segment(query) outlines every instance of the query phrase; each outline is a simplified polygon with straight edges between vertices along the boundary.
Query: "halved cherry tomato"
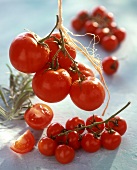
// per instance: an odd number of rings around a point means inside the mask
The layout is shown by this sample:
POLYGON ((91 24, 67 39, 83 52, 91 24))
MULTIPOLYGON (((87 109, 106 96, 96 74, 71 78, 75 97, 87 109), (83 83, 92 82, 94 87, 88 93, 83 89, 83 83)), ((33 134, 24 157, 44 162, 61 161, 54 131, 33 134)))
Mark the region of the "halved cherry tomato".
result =
POLYGON ((35 142, 35 141, 34 137, 30 130, 27 130, 24 134, 19 137, 11 146, 10 148, 15 152, 19 153, 21 154, 26 153, 30 151, 34 148, 35 142))
POLYGON ((88 111, 92 111, 98 108, 103 104, 105 97, 105 90, 102 84, 99 79, 91 77, 87 77, 86 79, 81 82, 78 81, 78 80, 73 83, 70 90, 70 95, 71 99, 76 106, 84 110, 88 111))
POLYGON ((48 62, 49 56, 49 49, 45 46, 39 44, 37 38, 35 34, 29 32, 25 32, 23 33, 18 35, 12 42, 10 46, 9 53, 10 61, 13 66, 14 67, 18 70, 25 73, 34 73, 42 69, 47 62, 48 62))
POLYGON ((45 68, 35 74, 33 79, 32 82, 32 87, 36 96, 40 98, 42 100, 46 102, 52 102, 50 103, 57 102, 58 102, 64 99, 68 94, 70 90, 71 82, 71 78, 68 72, 64 69, 57 69, 56 71, 52 70, 45 70, 45 68))
POLYGON ((48 105, 40 103, 36 103, 38 104, 35 104, 31 107, 27 109, 24 115, 24 118, 28 125, 34 129, 40 130, 45 128, 51 121, 53 117, 53 112, 52 110, 48 105))

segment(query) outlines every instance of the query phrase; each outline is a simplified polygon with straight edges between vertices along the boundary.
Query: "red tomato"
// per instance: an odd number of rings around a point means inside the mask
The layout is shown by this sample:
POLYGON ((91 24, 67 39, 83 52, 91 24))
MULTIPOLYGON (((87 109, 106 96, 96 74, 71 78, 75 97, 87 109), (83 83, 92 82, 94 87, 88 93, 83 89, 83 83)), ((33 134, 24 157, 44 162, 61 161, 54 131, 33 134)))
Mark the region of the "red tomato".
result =
POLYGON ((113 13, 109 12, 106 12, 106 15, 105 15, 104 19, 107 24, 113 22, 114 18, 114 17, 113 13))
MULTIPOLYGON (((72 118, 67 120, 66 125, 65 126, 67 130, 73 130, 78 127, 83 126, 85 126, 85 124, 84 120, 78 117, 74 117, 72 118)), ((77 132, 81 134, 84 132, 84 129, 83 129, 79 131, 77 132)))
POLYGON ((13 66, 14 67, 18 70, 25 73, 33 73, 38 71, 41 70, 48 61, 49 57, 49 50, 48 48, 44 46, 39 44, 34 34, 33 33, 29 33, 25 32, 26 33, 19 34, 12 42, 10 46, 9 53, 10 61, 13 66))
POLYGON ((106 36, 102 39, 101 44, 102 46, 105 50, 110 52, 115 50, 118 46, 119 42, 118 44, 118 40, 116 36, 114 35, 108 35, 106 36))
POLYGON ((124 28, 118 28, 114 30, 114 34, 117 38, 120 44, 123 40, 124 40, 126 36, 126 32, 124 28))
POLYGON ((68 72, 64 69, 59 69, 55 71, 53 70, 47 70, 47 71, 44 69, 35 74, 33 79, 32 82, 32 87, 34 91, 35 94, 42 100, 46 102, 52 102, 50 103, 57 102, 58 102, 64 99, 68 94, 70 90, 71 82, 71 78, 68 72))
POLYGON ((102 62, 103 71, 108 75, 111 75, 117 72, 119 65, 118 59, 117 58, 113 56, 111 57, 112 56, 108 56, 104 58, 102 62))
POLYGON ((41 139, 40 140, 38 143, 38 148, 40 153, 46 156, 51 156, 55 154, 55 151, 57 147, 57 143, 52 139, 47 137, 44 137, 41 139))
POLYGON ((88 77, 88 76, 95 77, 94 73, 93 72, 90 68, 83 64, 79 62, 77 64, 78 73, 74 65, 73 63, 71 67, 72 69, 71 71, 71 69, 68 71, 70 75, 72 78, 72 82, 76 81, 74 80, 79 80, 79 75, 82 80, 83 76, 88 77), (79 74, 80 72, 80 76, 79 74))
POLYGON ((77 17, 81 19, 83 22, 88 20, 89 18, 89 16, 88 11, 84 10, 80 11, 77 15, 77 17))
POLYGON ((47 136, 50 138, 56 139, 54 140, 58 143, 56 144, 61 144, 67 142, 65 140, 67 139, 65 137, 67 136, 62 135, 64 136, 56 136, 59 134, 63 132, 65 128, 59 123, 53 123, 49 125, 47 129, 47 136))
POLYGON ((98 108, 103 104, 105 97, 105 90, 102 84, 99 79, 91 77, 87 77, 86 80, 82 81, 83 82, 75 81, 72 85, 70 91, 70 95, 71 99, 76 106, 84 110, 88 111, 92 111, 98 108))
MULTIPOLYGON (((97 115, 93 115, 89 117, 88 117, 86 121, 86 126, 91 125, 96 122, 101 122, 104 120, 99 116, 97 115)), ((106 124, 102 123, 101 124, 94 126, 91 128, 87 128, 87 131, 92 133, 93 132, 102 132, 105 126, 105 125, 106 124)))
POLYGON ((106 14, 106 8, 103 6, 98 6, 95 8, 94 9, 92 12, 92 16, 97 16, 104 17, 106 14))
POLYGON ((87 22, 86 20, 85 27, 85 32, 87 33, 94 34, 96 30, 99 26, 99 24, 98 23, 94 21, 88 20, 87 22))
POLYGON ((21 154, 26 153, 30 151, 34 148, 35 142, 35 141, 34 137, 30 130, 27 130, 24 134, 19 137, 11 146, 10 148, 15 152, 19 153, 21 154))
POLYGON ((83 135, 85 136, 82 137, 81 145, 83 149, 87 152, 93 153, 94 152, 98 151, 100 149, 101 145, 100 139, 93 137, 95 136, 91 133, 87 133, 83 135))
POLYGON ((72 28, 76 31, 81 31, 84 25, 83 21, 81 19, 77 17, 73 18, 71 22, 72 28))
POLYGON ((115 117, 111 119, 110 120, 106 125, 107 128, 111 128, 119 133, 121 136, 125 134, 123 133, 125 133, 127 129, 127 125, 126 121, 122 118, 118 116, 115 117))
POLYGON ((68 70, 72 63, 72 59, 73 61, 76 57, 76 50, 68 44, 65 44, 65 50, 67 51, 62 52, 64 51, 60 51, 58 55, 58 58, 59 66, 67 70, 68 70))
POLYGON ((78 132, 77 131, 73 131, 71 132, 67 135, 67 139, 68 145, 74 149, 75 150, 79 149, 81 145, 80 142, 80 137, 78 132))
POLYGON ((72 162, 75 156, 75 152, 73 148, 69 146, 65 145, 59 145, 56 149, 55 154, 55 156, 56 160, 60 163, 65 164, 72 162))
POLYGON ((96 38, 96 42, 97 42, 101 43, 102 39, 107 35, 111 32, 110 31, 109 28, 98 28, 98 30, 97 28, 95 32, 96 38))
POLYGON ((40 103, 38 103, 34 105, 27 109, 24 115, 24 118, 27 123, 31 128, 39 130, 44 129, 51 121, 53 117, 53 112, 52 110, 48 105, 40 103))
POLYGON ((109 132, 109 131, 106 130, 102 133, 101 138, 101 143, 103 147, 109 150, 114 150, 120 145, 121 141, 121 136, 118 132, 114 131, 109 132))

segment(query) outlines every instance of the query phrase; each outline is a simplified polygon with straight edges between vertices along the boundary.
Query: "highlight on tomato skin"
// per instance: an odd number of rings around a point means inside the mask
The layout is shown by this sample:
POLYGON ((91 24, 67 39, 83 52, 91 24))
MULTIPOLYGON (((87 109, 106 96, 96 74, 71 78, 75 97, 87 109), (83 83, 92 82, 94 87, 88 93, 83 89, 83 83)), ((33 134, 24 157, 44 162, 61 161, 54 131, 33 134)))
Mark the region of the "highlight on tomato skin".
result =
POLYGON ((31 151, 34 147, 35 143, 35 139, 33 135, 30 130, 28 130, 20 136, 10 147, 10 149, 17 153, 23 154, 31 151))
POLYGON ((38 42, 36 37, 33 33, 29 32, 25 32, 16 36, 14 40, 12 42, 10 46, 9 53, 9 55, 10 61, 13 67, 19 71, 23 72, 24 73, 34 73, 42 69, 47 62, 48 62, 49 56, 49 49, 44 46, 40 45, 38 42))
POLYGON ((89 76, 84 80, 80 82, 78 80, 73 83, 70 90, 70 97, 73 103, 78 107, 83 110, 90 111, 96 110, 98 108, 102 105, 105 99, 105 89, 103 85, 99 79, 98 78, 94 78, 89 76))
POLYGON ((53 110, 47 105, 43 103, 37 103, 31 106, 31 107, 27 109, 24 115, 24 118, 27 124, 32 128, 37 130, 41 130, 48 126, 52 120, 54 115, 53 110))

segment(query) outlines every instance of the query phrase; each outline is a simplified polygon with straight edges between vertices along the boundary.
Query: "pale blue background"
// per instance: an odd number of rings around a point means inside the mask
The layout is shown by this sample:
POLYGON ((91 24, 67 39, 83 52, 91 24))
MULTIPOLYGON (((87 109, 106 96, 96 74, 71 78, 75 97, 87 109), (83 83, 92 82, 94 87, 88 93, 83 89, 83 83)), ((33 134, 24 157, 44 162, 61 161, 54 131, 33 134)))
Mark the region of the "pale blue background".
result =
MULTIPOLYGON (((91 170, 137 170, 137 140, 136 136, 137 108, 136 100, 137 100, 137 37, 137 11, 137 0, 122 0, 118 1, 114 0, 63 0, 63 20, 64 24, 69 30, 73 31, 70 25, 71 18, 77 14, 81 10, 85 9, 89 11, 98 5, 104 5, 107 9, 109 11, 114 13, 115 19, 118 25, 126 28, 127 34, 127 38, 115 52, 111 53, 107 53, 98 46, 96 46, 98 55, 102 58, 108 55, 114 55, 119 58, 125 58, 120 61, 120 67, 118 71, 114 76, 110 77, 105 76, 105 79, 111 94, 111 100, 105 118, 116 112, 118 110, 129 101, 131 101, 131 105, 124 111, 120 115, 126 119, 128 124, 128 129, 126 134, 122 138, 122 142, 119 148, 114 151, 108 151, 102 148, 100 151, 93 154, 89 154, 82 151, 78 151, 73 162, 67 165, 61 165, 56 162, 54 157, 48 158, 40 155, 36 149, 29 153, 21 156, 13 153, 9 149, 10 143, 28 128, 24 121, 11 122, 11 125, 7 127, 0 127, 0 170, 55 170, 84 170, 82 169, 91 170)), ((42 36, 46 35, 53 28, 58 10, 57 7, 57 0, 0 0, 0 84, 8 85, 8 77, 6 63, 10 64, 8 56, 8 50, 11 42, 16 35, 24 31, 25 27, 33 31, 42 36)), ((72 104, 68 96, 65 100, 57 104, 50 104, 54 111, 55 115, 53 121, 58 121, 64 125, 66 120, 74 116, 79 116, 86 120, 86 119, 91 113, 82 111, 72 104)), ((79 54, 78 59, 87 64, 90 65, 87 60, 79 54)), ((83 38, 78 38, 85 46, 89 46, 87 40, 83 38)), ((92 113, 101 115, 104 105, 100 108, 92 113)), ((38 140, 42 132, 33 131, 38 140)), ((38 102, 40 100, 35 97, 34 102, 38 102)))

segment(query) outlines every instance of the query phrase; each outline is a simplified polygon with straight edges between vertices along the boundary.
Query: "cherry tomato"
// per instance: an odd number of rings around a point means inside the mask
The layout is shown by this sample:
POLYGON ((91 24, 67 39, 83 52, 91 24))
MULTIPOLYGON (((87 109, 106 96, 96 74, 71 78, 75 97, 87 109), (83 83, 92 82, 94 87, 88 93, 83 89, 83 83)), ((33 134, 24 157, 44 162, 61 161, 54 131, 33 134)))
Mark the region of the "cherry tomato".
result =
POLYGON ((34 148, 35 142, 34 136, 33 135, 30 130, 28 130, 23 134, 12 144, 10 148, 15 152, 22 154, 26 153, 30 151, 34 148))
POLYGON ((98 151, 100 149, 101 145, 100 139, 99 139, 95 137, 94 136, 92 133, 88 133, 84 134, 84 136, 82 138, 81 145, 83 149, 87 152, 93 153, 94 152, 98 151))
POLYGON ((55 157, 58 162, 62 164, 66 164, 72 162, 75 156, 75 152, 73 148, 69 146, 65 145, 59 145, 56 149, 55 153, 55 157))
MULTIPOLYGON (((93 115, 89 117, 88 117, 86 121, 86 126, 91 125, 96 122, 101 122, 104 120, 99 116, 97 115, 93 115)), ((106 124, 102 123, 101 124, 94 126, 91 128, 87 128, 87 131, 92 133, 93 132, 102 132, 105 126, 105 125, 106 124)))
POLYGON ((59 65, 60 67, 65 69, 68 70, 71 65, 73 61, 71 60, 74 60, 76 57, 76 51, 73 47, 68 44, 65 44, 65 51, 63 52, 64 51, 60 51, 58 55, 58 59, 59 65))
POLYGON ((83 27, 83 22, 80 18, 76 17, 74 18, 73 18, 71 22, 72 28, 76 31, 81 31, 83 27))
POLYGON ((73 63, 71 66, 71 69, 68 71, 70 75, 72 78, 72 82, 76 81, 74 80, 79 80, 79 75, 82 80, 83 76, 88 77, 88 76, 95 77, 95 76, 92 70, 87 66, 79 62, 77 64, 77 68, 80 73, 80 76, 76 69, 73 63))
POLYGON ((117 116, 113 117, 115 118, 110 119, 110 120, 106 125, 107 128, 111 128, 119 133, 121 136, 124 135, 127 129, 127 124, 125 120, 121 117, 117 116))
POLYGON ((80 141, 80 137, 78 132, 76 131, 71 131, 73 132, 69 132, 68 136, 67 134, 67 139, 68 145, 74 149, 75 150, 79 149, 81 145, 80 141))
POLYGON ((87 22, 86 20, 85 27, 85 32, 87 33, 94 34, 96 30, 99 26, 99 24, 98 23, 94 21, 88 20, 87 22))
POLYGON ((68 72, 64 69, 57 69, 56 71, 52 70, 48 70, 42 69, 42 70, 36 73, 33 78, 32 83, 32 87, 36 96, 37 96, 42 100, 46 102, 52 102, 50 103, 57 102, 58 102, 64 99, 68 94, 70 90, 71 82, 71 78, 68 72))
POLYGON ((96 37, 96 42, 97 42, 101 43, 102 39, 107 35, 111 32, 110 31, 109 28, 105 27, 107 28, 100 28, 96 29, 95 33, 96 37))
POLYGON ((107 24, 113 22, 114 21, 114 17, 113 13, 109 12, 106 12, 106 16, 105 14, 104 19, 107 24))
POLYGON ((104 17, 106 14, 106 8, 103 6, 98 6, 95 8, 94 9, 92 12, 92 16, 97 16, 104 17))
POLYGON ((47 131, 47 136, 50 138, 56 139, 54 140, 58 143, 56 144, 64 143, 65 139, 63 134, 63 136, 56 136, 59 134, 63 132, 65 128, 59 123, 55 122, 57 123, 52 123, 48 126, 47 131))
POLYGON ((103 71, 108 75, 111 75, 117 72, 119 66, 119 62, 117 58, 113 56, 108 56, 104 58, 102 62, 103 71))
POLYGON ((114 131, 109 132, 109 131, 106 130, 102 133, 101 138, 101 143, 103 147, 109 150, 114 150, 120 145, 121 141, 121 136, 118 132, 114 131))
POLYGON ((78 80, 73 83, 70 90, 70 97, 74 104, 78 107, 84 110, 88 111, 92 111, 98 108, 103 104, 105 97, 105 90, 102 84, 99 79, 91 77, 87 77, 86 79, 81 82, 78 81, 78 80))
MULTIPOLYGON (((84 120, 79 117, 74 117, 72 118, 67 120, 65 126, 67 130, 73 130, 78 127, 83 126, 85 126, 85 124, 84 120)), ((84 132, 84 129, 80 130, 77 132, 81 134, 84 132)))
POLYGON ((118 44, 118 40, 116 36, 114 35, 108 35, 106 36, 102 39, 101 44, 102 46, 105 50, 110 52, 115 50, 118 46, 119 42, 118 44))
POLYGON ((55 151, 57 147, 57 143, 52 139, 47 137, 44 137, 41 139, 40 140, 38 143, 38 148, 40 153, 46 156, 53 156, 55 153, 55 151))
POLYGON ((51 121, 53 117, 53 112, 52 110, 48 105, 40 103, 36 103, 38 104, 33 105, 29 108, 26 111, 24 115, 24 118, 27 123, 31 128, 39 130, 44 129, 51 121))
POLYGON ((80 11, 77 15, 77 17, 81 19, 83 22, 88 20, 89 18, 89 16, 88 11, 84 10, 80 11))
POLYGON ((37 37, 32 33, 25 32, 23 33, 18 35, 12 42, 10 46, 9 53, 10 61, 13 66, 14 67, 18 70, 25 73, 34 73, 42 69, 47 62, 48 62, 49 56, 49 49, 45 46, 39 44, 37 40, 37 37))
POLYGON ((114 34, 117 38, 120 44, 123 40, 124 40, 126 36, 126 32, 124 28, 118 28, 114 30, 114 34))
POLYGON ((63 51, 62 46, 62 42, 61 35, 57 34, 52 34, 50 38, 46 40, 45 39, 45 43, 49 46, 50 51, 49 56, 49 62, 52 62, 53 64, 53 58, 54 60, 54 66, 56 66, 58 61, 59 66, 65 69, 68 69, 72 63, 72 59, 73 61, 76 57, 76 51, 72 46, 68 44, 65 38, 66 37, 62 37, 64 38, 64 45, 65 49, 63 51))

